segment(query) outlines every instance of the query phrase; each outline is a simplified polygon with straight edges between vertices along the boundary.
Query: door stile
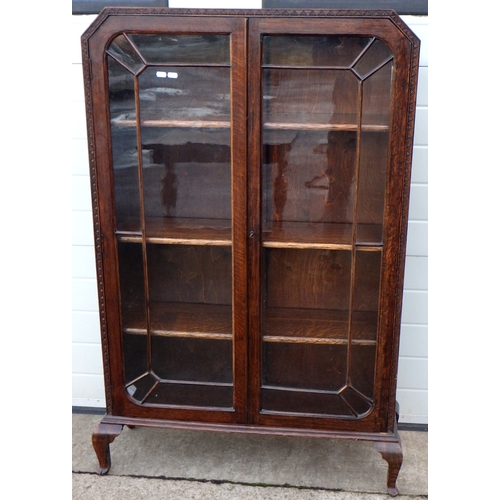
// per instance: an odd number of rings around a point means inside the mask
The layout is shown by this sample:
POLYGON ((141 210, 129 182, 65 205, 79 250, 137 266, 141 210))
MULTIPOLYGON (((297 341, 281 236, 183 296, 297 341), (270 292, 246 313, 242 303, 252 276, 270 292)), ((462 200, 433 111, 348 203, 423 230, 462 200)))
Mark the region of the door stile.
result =
POLYGON ((248 75, 248 186, 248 219, 249 223, 248 232, 249 269, 248 293, 249 329, 248 333, 249 359, 249 384, 248 388, 249 412, 248 419, 249 423, 256 423, 260 412, 261 360, 261 295, 262 291, 261 235, 261 173, 262 151, 261 123, 262 117, 261 100, 261 35, 257 27, 257 20, 249 19, 248 51, 248 67, 253 69, 248 75))
POLYGON ((232 131, 231 142, 232 204, 233 284, 233 355, 234 407, 236 414, 236 420, 241 423, 245 423, 247 418, 247 398, 248 374, 247 359, 248 355, 247 288, 247 187, 247 127, 246 123, 247 111, 247 67, 246 63, 247 41, 247 20, 239 18, 237 27, 231 34, 231 127, 232 131))

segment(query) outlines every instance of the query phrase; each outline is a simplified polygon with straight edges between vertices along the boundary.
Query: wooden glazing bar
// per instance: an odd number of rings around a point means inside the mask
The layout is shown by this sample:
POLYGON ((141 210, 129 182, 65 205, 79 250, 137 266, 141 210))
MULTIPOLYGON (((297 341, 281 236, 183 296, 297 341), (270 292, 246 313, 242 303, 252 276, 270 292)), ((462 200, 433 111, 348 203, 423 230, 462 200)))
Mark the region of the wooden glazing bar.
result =
POLYGON ((354 302, 356 282, 356 260, 357 222, 359 195, 359 176, 361 157, 361 129, 362 119, 363 97, 363 82, 361 81, 358 88, 358 131, 356 141, 356 160, 354 184, 355 185, 354 192, 353 225, 352 238, 351 269, 349 307, 349 324, 348 333, 347 356, 346 385, 350 385, 350 378, 352 359, 353 323, 354 323, 353 316, 354 302))
POLYGON ((108 51, 106 53, 107 56, 112 58, 113 60, 132 74, 135 74, 135 72, 125 63, 119 59, 114 56, 113 54, 108 51))
POLYGON ((363 77, 360 76, 354 69, 352 70, 360 79, 365 80, 367 79, 383 67, 394 59, 395 58, 391 55, 392 56, 388 56, 385 60, 375 67, 367 74, 363 77))
POLYGON ((364 55, 375 42, 375 38, 372 38, 372 39, 363 49, 358 55, 352 63, 351 66, 351 68, 355 66, 357 63, 364 55))
POLYGON ((127 388, 135 384, 143 379, 149 375, 149 372, 146 372, 137 377, 129 382, 125 384, 125 388, 127 388))
POLYGON ((128 35, 127 33, 122 34, 133 48, 145 66, 147 63, 140 51, 132 40, 128 35))
POLYGON ((203 381, 177 380, 179 379, 161 379, 158 381, 162 384, 183 385, 203 386, 214 387, 231 387, 234 385, 231 383, 203 381))
POLYGON ((300 392, 316 394, 326 394, 337 395, 340 393, 337 391, 322 389, 308 389, 310 388, 305 389, 294 387, 279 386, 275 386, 270 384, 266 384, 262 386, 262 389, 266 389, 280 391, 291 392, 295 392, 299 393, 300 392))
POLYGON ((185 67, 210 68, 217 67, 226 68, 230 68, 232 64, 228 63, 207 63, 175 62, 144 62, 149 67, 163 67, 168 68, 185 67))
POLYGON ((276 69, 297 70, 301 71, 318 70, 347 70, 351 68, 344 66, 317 65, 290 65, 282 64, 284 65, 270 64, 263 64, 262 67, 264 69, 276 69))
POLYGON ((143 404, 146 400, 153 392, 159 384, 159 381, 156 381, 151 388, 141 400, 140 403, 143 404))
POLYGON ((150 299, 149 294, 149 279, 148 272, 147 249, 147 243, 145 239, 146 230, 145 211, 144 189, 143 170, 142 147, 141 130, 139 122, 140 114, 140 110, 139 83, 137 74, 134 78, 135 107, 136 111, 137 123, 136 131, 137 139, 138 163, 139 192, 140 202, 140 214, 142 239, 141 243, 142 247, 144 284, 144 296, 146 312, 147 352, 147 366, 149 371, 151 368, 151 362, 152 356, 151 347, 150 324, 150 310, 149 303, 150 299))

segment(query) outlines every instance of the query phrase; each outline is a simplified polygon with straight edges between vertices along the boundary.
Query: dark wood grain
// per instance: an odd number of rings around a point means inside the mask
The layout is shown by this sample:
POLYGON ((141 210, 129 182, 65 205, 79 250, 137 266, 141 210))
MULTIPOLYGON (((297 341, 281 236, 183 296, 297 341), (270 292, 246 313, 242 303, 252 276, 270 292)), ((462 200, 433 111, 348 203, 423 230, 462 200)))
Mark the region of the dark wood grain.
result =
MULTIPOLYGON (((210 219, 188 218, 158 217, 147 217, 145 220, 145 228, 146 230, 145 239, 147 243, 164 244, 212 245, 215 246, 232 246, 232 223, 230 219, 210 219)), ((143 236, 141 233, 141 222, 139 219, 127 218, 117 227, 117 235, 120 242, 141 243, 143 236)))
MULTIPOLYGON (((232 307, 228 305, 169 302, 152 302, 149 304, 151 323, 150 321, 151 334, 165 336, 188 337, 219 339, 232 339, 232 307)), ((135 305, 131 302, 131 307, 123 311, 123 326, 126 333, 143 335, 147 333, 145 318, 141 305, 135 305)))
POLYGON ((99 462, 99 466, 98 473, 101 475, 106 474, 111 466, 111 456, 109 446, 121 432, 124 426, 117 424, 109 424, 100 422, 92 434, 92 443, 99 462))
POLYGON ((83 35, 82 44, 107 415, 94 438, 102 472, 109 468, 109 444, 124 424, 372 440, 389 464, 388 489, 393 494, 402 456, 395 424, 395 397, 415 105, 419 41, 393 11, 270 10, 208 10, 106 8, 83 35), (210 51, 190 50, 205 38, 224 48, 212 57, 210 51), (173 38, 168 52, 161 49, 161 35, 189 40, 187 53, 173 38), (191 78, 160 82, 157 72, 168 70, 191 78))
MULTIPOLYGON (((265 310, 263 318, 263 340, 267 342, 283 342, 329 344, 347 344, 349 329, 349 311, 345 310, 324 309, 320 310, 316 309, 269 308, 265 310)), ((374 345, 376 339, 378 314, 376 310, 372 312, 354 311, 353 316, 351 338, 352 343, 374 345)))

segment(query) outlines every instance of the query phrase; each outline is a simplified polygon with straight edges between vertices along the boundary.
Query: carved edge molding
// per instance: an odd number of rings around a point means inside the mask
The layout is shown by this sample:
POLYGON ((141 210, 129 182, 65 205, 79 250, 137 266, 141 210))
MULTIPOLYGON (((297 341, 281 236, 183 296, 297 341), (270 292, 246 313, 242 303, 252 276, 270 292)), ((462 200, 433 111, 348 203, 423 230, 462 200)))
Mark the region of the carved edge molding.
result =
POLYGON ((112 7, 107 7, 100 13, 106 15, 152 15, 189 16, 195 15, 202 16, 228 16, 251 17, 277 17, 281 16, 290 17, 362 17, 366 16, 371 17, 390 17, 397 14, 392 9, 378 10, 362 10, 358 9, 354 10, 308 9, 281 9, 277 8, 263 9, 202 9, 176 8, 132 7, 128 8, 112 7))
MULTIPOLYGON (((99 306, 101 326, 101 335, 103 350, 106 403, 107 412, 111 413, 111 382, 108 356, 107 329, 104 311, 105 300, 104 291, 99 216, 97 198, 97 184, 92 116, 92 111, 88 40, 108 16, 121 15, 220 16, 263 17, 342 17, 389 18, 412 44, 411 67, 409 86, 408 116, 406 138, 402 220, 399 253, 397 304, 394 320, 395 331, 400 330, 401 324, 402 303, 409 202, 415 118, 420 41, 394 10, 351 10, 299 9, 185 9, 157 8, 124 8, 106 7, 91 24, 82 36, 82 60, 84 72, 84 87, 86 108, 91 184, 92 203, 94 226, 99 306)), ((396 334, 391 370, 390 391, 389 409, 395 408, 396 400, 397 371, 399 354, 399 338, 396 334)), ((388 417, 388 429, 394 428, 395 413, 391 411, 388 417)))
POLYGON ((84 91, 86 111, 86 118, 91 191, 92 209, 94 233, 98 295, 101 338, 103 354, 103 364, 105 388, 106 408, 107 413, 111 413, 111 382, 108 349, 107 328, 105 310, 104 277, 102 259, 102 242, 100 228, 97 189, 97 180, 95 154, 92 100, 91 91, 91 72, 88 41, 90 35, 89 28, 81 38, 83 74, 84 76, 84 91))
POLYGON ((394 10, 387 9, 383 10, 341 10, 315 9, 281 9, 277 8, 267 9, 200 9, 178 8, 130 7, 105 7, 90 26, 85 35, 90 36, 105 20, 109 16, 131 15, 190 16, 198 16, 202 17, 207 16, 268 17, 284 17, 311 18, 336 17, 391 18, 399 28, 406 27, 398 15, 394 10))
MULTIPOLYGON (((394 331, 399 333, 401 326, 402 306, 406 253, 406 243, 409 213, 409 203, 413 149, 417 92, 417 87, 419 64, 420 41, 402 21, 399 28, 409 39, 412 44, 411 53, 411 63, 409 79, 409 86, 405 148, 404 180, 401 224, 399 248, 399 264, 398 269, 396 307, 394 319, 394 331)), ((396 406, 397 371, 399 356, 399 335, 395 335, 393 341, 393 355, 391 371, 389 410, 388 428, 392 429, 395 425, 395 414, 393 410, 396 406)))

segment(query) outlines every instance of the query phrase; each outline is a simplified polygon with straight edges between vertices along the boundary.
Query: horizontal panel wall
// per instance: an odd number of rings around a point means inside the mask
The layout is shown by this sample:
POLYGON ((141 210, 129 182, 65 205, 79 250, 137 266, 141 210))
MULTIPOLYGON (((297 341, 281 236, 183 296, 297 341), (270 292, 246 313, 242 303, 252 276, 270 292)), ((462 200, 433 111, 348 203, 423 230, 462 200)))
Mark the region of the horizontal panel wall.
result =
MULTIPOLYGON (((72 16, 72 37, 70 41, 72 58, 72 147, 73 231, 72 235, 73 257, 73 403, 76 406, 105 407, 99 325, 90 190, 81 58, 80 37, 96 16, 72 16)), ((428 64, 427 53, 427 17, 401 16, 422 41, 421 50, 414 153, 411 184, 409 221, 406 268, 397 399, 400 405, 400 421, 408 423, 427 423, 427 282, 428 244, 427 229, 428 159, 427 120, 428 110, 427 87, 428 64)), ((199 1, 195 4, 184 0, 170 1, 171 7, 225 7, 215 2, 199 1)), ((260 2, 250 1, 241 8, 260 8, 260 2)))
POLYGON ((97 283, 93 234, 93 227, 85 113, 83 77, 81 59, 80 36, 97 16, 72 16, 71 54, 72 58, 71 80, 72 86, 72 167, 72 280, 73 302, 72 320, 73 326, 72 337, 73 377, 72 375, 73 406, 101 408, 105 406, 105 399, 99 323, 97 283))
POLYGON ((411 182, 407 249, 403 303, 397 398, 400 408, 400 423, 428 424, 428 354, 427 350, 428 328, 428 54, 427 17, 402 16, 402 18, 421 40, 421 51, 420 55, 412 173, 411 182))

